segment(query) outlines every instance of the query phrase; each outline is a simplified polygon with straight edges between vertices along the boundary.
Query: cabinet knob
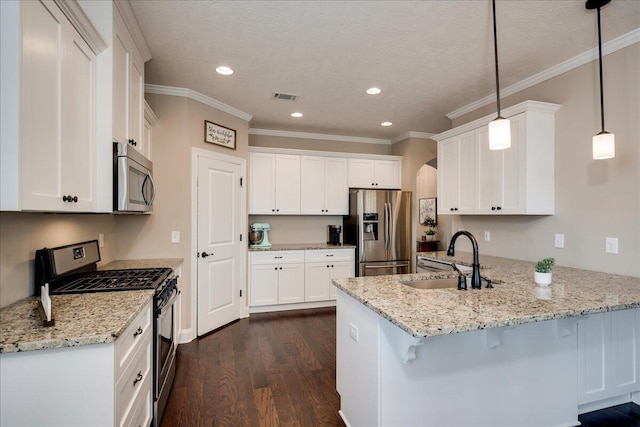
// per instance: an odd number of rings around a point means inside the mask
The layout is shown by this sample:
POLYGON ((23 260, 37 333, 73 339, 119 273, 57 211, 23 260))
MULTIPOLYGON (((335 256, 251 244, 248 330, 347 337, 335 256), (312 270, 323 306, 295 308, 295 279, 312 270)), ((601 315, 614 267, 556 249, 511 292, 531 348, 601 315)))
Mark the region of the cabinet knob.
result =
POLYGON ((328 265, 325 267, 329 268, 331 266, 328 265))
POLYGON ((375 183, 371 183, 372 186, 375 186, 375 183))
POLYGON ((73 196, 73 202, 76 203, 78 202, 78 198, 77 196, 73 196))
POLYGON ((68 200, 68 196, 64 195, 63 196, 62 198, 63 202, 67 202, 68 200))
POLYGON ((331 268, 335 267, 333 266, 335 265, 331 265, 331 268))
POLYGON ((493 211, 497 210, 496 209, 496 207, 492 206, 491 209, 493 211))
POLYGON ((275 212, 275 209, 272 209, 272 212, 275 212))
POLYGON ((497 208, 497 210, 501 210, 502 209, 499 205, 497 208))
POLYGON ((137 142, 133 139, 129 139, 129 144, 133 145, 131 146, 136 146, 137 144, 137 142))
POLYGON ((279 212, 279 209, 276 209, 276 212, 279 212))
POLYGON ((282 270, 282 267, 279 267, 279 270, 282 270))
POLYGON ((278 267, 275 267, 274 270, 278 270, 278 267))

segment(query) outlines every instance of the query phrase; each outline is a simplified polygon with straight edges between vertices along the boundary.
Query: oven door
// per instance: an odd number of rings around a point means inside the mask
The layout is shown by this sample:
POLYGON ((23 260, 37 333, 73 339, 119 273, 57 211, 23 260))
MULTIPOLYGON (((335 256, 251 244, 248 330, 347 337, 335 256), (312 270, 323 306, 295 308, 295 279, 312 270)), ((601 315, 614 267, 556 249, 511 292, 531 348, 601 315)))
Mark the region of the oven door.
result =
POLYGON ((152 174, 152 163, 131 149, 126 151, 125 155, 118 155, 116 163, 117 173, 116 171, 114 186, 114 211, 125 213, 130 212, 136 213, 152 211, 152 206, 156 193, 156 189, 152 174))
POLYGON ((154 387, 154 425, 159 425, 164 411, 175 374, 175 369, 176 337, 175 317, 176 313, 175 306, 179 290, 175 289, 171 296, 163 307, 157 311, 156 320, 155 352, 155 371, 156 377, 154 387))

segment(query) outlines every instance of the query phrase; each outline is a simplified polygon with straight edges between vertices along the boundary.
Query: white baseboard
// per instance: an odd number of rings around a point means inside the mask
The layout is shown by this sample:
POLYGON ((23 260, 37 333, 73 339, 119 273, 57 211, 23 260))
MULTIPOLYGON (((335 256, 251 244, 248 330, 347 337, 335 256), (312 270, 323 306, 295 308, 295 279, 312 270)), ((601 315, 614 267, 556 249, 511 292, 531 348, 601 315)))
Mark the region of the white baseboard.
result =
POLYGON ((305 303, 285 304, 263 306, 249 307, 249 314, 271 312, 292 310, 305 309, 328 307, 332 307, 336 305, 336 300, 331 301, 309 302, 305 303))
MULTIPOLYGON (((582 414, 622 404, 627 403, 632 401, 632 394, 629 393, 593 402, 584 404, 578 406, 578 414, 582 414)), ((640 398, 640 393, 633 393, 639 395, 638 398, 640 398)))
POLYGON ((339 410, 339 414, 341 418, 345 424, 346 427, 351 427, 351 426, 345 416, 342 410, 339 410))
POLYGON ((180 331, 178 339, 178 344, 185 344, 190 342, 196 338, 195 328, 187 328, 189 329, 184 329, 180 331))
POLYGON ((640 405, 640 391, 632 393, 631 397, 631 401, 639 405, 640 405))

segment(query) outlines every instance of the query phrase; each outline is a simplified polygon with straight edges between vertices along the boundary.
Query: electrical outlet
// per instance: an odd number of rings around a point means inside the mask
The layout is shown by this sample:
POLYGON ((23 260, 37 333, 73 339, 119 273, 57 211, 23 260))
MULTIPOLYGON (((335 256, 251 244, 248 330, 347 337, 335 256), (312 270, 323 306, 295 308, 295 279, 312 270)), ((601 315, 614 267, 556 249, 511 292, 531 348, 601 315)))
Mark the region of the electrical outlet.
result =
POLYGON ((618 254, 618 238, 608 237, 606 237, 605 242, 605 253, 618 254))
POLYGON ((356 342, 358 342, 359 339, 358 334, 359 333, 358 328, 353 324, 351 323, 349 324, 350 328, 349 334, 352 339, 356 342))
POLYGON ((103 248, 104 246, 104 234, 100 233, 98 236, 98 242, 99 248, 103 248))
POLYGON ((180 241, 180 232, 178 231, 172 231, 171 234, 171 242, 174 243, 179 243, 180 241))
POLYGON ((554 244, 556 248, 564 248, 564 234, 555 234, 554 244))
POLYGON ((490 231, 484 231, 484 240, 488 242, 489 242, 491 238, 490 235, 490 231))

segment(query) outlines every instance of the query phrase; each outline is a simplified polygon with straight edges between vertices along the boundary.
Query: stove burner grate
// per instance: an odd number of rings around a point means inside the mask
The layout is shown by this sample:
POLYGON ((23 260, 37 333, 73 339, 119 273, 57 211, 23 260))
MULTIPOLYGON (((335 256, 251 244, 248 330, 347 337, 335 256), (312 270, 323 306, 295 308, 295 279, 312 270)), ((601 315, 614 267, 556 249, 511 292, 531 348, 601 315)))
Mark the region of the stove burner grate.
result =
POLYGON ((75 278, 69 282, 56 287, 51 293, 57 294, 106 291, 156 289, 171 273, 171 269, 163 268, 150 268, 146 269, 116 270, 105 270, 97 271, 75 278))

